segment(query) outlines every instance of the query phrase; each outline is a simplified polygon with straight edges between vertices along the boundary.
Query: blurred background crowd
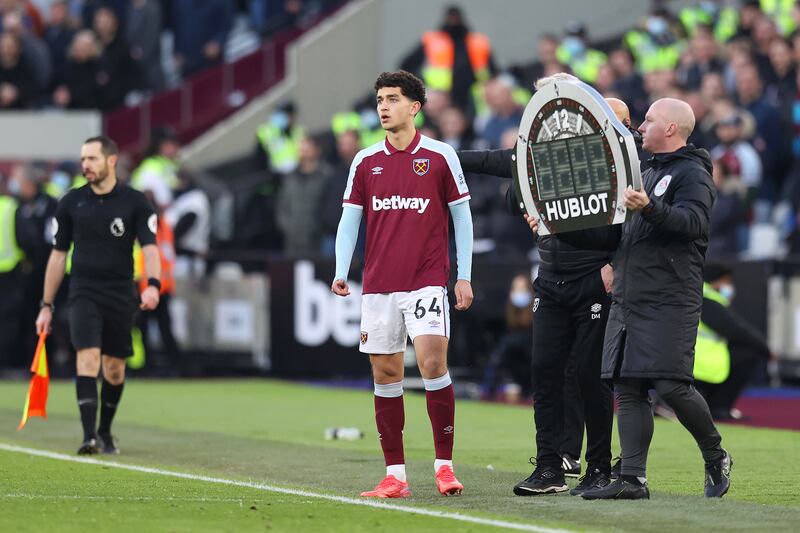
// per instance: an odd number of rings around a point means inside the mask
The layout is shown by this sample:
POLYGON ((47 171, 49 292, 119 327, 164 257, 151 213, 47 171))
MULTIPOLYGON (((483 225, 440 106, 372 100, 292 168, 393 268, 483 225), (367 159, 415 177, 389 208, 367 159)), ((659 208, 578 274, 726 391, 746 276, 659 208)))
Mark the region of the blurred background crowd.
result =
MULTIPOLYGON (((460 150, 511 147, 515 143, 519 121, 537 79, 558 72, 571 72, 606 96, 622 98, 629 106, 635 128, 654 99, 672 96, 690 102, 698 121, 690 142, 711 152, 718 195, 711 217, 710 261, 784 257, 800 250, 800 1, 780 0, 692 1, 675 8, 672 3, 655 0, 641 22, 614 38, 594 39, 587 23, 576 20, 528 42, 529 61, 501 65, 493 54, 491 37, 470 23, 469 13, 454 5, 431 16, 431 30, 419 35, 418 44, 405 52, 402 62, 384 69, 404 68, 424 78, 429 101, 416 121, 419 130, 460 150)), ((285 31, 302 27, 348 2, 325 0, 0 0, 0 111, 10 109, 95 109, 107 112, 127 108, 220 64, 238 60, 285 31)), ((181 164, 181 135, 154 119, 146 149, 122 154, 119 176, 150 194, 172 231, 176 276, 200 275, 234 253, 246 270, 249 256, 333 258, 335 237, 349 166, 358 151, 384 138, 370 86, 347 109, 331 110, 329 127, 310 129, 301 120, 297 101, 283 100, 253 133, 251 154, 212 169, 189 169, 181 164), (236 179, 229 179, 228 170, 235 169, 236 179)), ((76 161, 8 161, 0 164, 0 191, 18 198, 22 215, 35 221, 43 241, 26 247, 25 300, 32 303, 23 320, 33 323, 47 254, 46 237, 55 202, 70 188, 82 184, 76 161)), ((507 216, 503 200, 508 182, 488 176, 468 176, 475 233, 475 255, 491 262, 513 260, 535 265, 538 259, 532 236, 523 221, 507 216)), ((528 332, 530 316, 513 312, 514 300, 509 299, 509 329, 528 332)), ((21 367, 27 350, 0 363, 21 367)), ((507 344, 525 351, 518 335, 507 344)), ((519 310, 530 303, 518 296, 519 310)), ((487 361, 501 355, 486 353, 487 361)))

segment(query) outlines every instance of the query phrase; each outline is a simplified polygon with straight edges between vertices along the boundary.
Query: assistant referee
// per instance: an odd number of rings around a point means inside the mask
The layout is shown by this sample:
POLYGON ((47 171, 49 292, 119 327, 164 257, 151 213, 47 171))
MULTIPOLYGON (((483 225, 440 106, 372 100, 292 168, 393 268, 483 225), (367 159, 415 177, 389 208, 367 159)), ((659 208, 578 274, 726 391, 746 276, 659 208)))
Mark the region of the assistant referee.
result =
POLYGON ((78 454, 118 453, 111 431, 111 424, 124 387, 125 359, 133 354, 131 332, 137 306, 143 310, 154 310, 159 303, 160 273, 159 253, 156 243, 157 218, 151 205, 142 193, 118 182, 115 170, 118 158, 118 149, 114 141, 104 135, 86 139, 81 149, 81 168, 87 184, 66 194, 58 206, 54 222, 54 243, 46 270, 41 308, 36 324, 37 333, 50 332, 54 298, 63 279, 69 250, 73 245, 69 305, 69 317, 71 341, 77 353, 77 398, 84 435, 78 454), (133 280, 133 245, 137 238, 142 247, 148 286, 139 299, 133 280), (98 396, 97 381, 102 363, 103 380, 100 396, 100 426, 96 428, 98 396))

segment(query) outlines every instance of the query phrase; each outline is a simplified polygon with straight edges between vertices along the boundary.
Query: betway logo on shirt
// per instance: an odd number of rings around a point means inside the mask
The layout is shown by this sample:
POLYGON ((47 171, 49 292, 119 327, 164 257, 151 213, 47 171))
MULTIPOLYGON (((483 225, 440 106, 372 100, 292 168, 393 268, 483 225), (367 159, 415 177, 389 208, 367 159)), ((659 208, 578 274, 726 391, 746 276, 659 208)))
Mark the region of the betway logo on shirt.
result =
POLYGON ((424 213, 431 199, 419 198, 405 198, 398 195, 394 195, 388 198, 382 198, 372 197, 372 205, 373 211, 390 210, 414 210, 421 214, 424 213))

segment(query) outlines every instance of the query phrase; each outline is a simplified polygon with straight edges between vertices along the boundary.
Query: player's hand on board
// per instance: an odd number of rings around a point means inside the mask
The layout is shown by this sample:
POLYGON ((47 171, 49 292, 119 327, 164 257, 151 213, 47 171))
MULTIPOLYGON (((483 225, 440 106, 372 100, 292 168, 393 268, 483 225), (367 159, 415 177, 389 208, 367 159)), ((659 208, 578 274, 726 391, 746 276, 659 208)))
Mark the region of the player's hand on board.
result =
POLYGON ((534 234, 538 234, 539 220, 536 218, 527 214, 524 214, 523 216, 534 234))
POLYGON ((339 296, 349 296, 350 292, 349 286, 345 280, 341 279, 335 279, 331 286, 331 292, 339 296))
POLYGON ((455 309, 462 311, 469 309, 473 301, 473 293, 471 283, 466 280, 458 279, 455 285, 455 290, 456 302, 455 309))
POLYGON ((149 286, 141 293, 141 300, 140 309, 147 311, 154 310, 158 306, 160 298, 159 291, 155 286, 149 286))

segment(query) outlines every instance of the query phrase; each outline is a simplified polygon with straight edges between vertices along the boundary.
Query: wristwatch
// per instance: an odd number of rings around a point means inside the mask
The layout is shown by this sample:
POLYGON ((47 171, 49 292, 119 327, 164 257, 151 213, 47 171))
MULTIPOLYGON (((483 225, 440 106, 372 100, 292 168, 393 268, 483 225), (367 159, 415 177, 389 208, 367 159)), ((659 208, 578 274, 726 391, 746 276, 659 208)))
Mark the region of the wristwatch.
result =
POLYGON ((43 298, 40 302, 40 309, 47 307, 50 309, 51 313, 53 313, 55 308, 53 303, 49 303, 44 301, 44 299, 43 298))

